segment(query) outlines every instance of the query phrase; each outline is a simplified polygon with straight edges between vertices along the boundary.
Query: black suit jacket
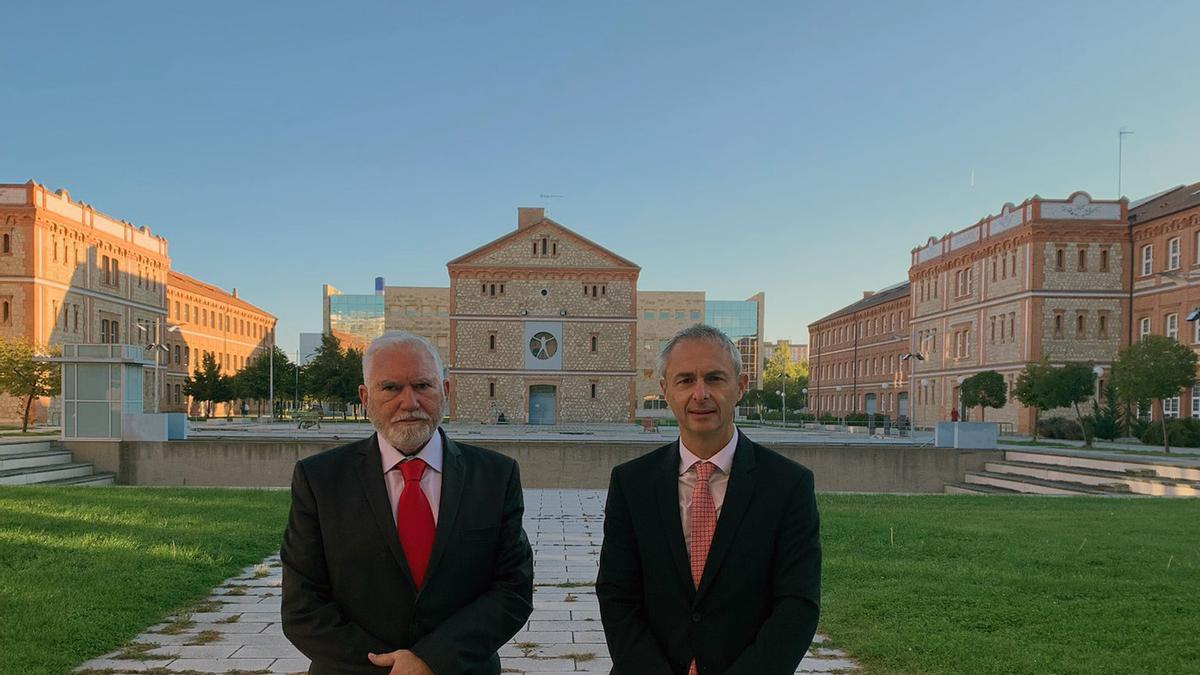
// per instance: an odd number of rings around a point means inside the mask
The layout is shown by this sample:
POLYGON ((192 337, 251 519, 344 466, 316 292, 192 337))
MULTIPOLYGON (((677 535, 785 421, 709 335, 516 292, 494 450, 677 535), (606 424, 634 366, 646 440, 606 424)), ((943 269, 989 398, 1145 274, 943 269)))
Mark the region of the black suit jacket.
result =
POLYGON ((681 521, 678 492, 679 446, 677 441, 613 469, 610 483, 597 588, 601 616, 616 675, 682 675, 695 657, 700 673, 761 675, 793 673, 812 641, 819 615, 821 551, 812 471, 739 434, 727 490, 699 588, 692 581, 681 521))
POLYGON ((532 611, 532 550, 522 527, 523 503, 518 467, 514 460, 485 449, 453 442, 443 435, 444 455, 439 514, 431 559, 422 589, 416 588, 400 545, 382 471, 379 446, 375 436, 298 461, 293 476, 291 510, 282 545, 283 579, 282 617, 284 634, 313 662, 309 673, 386 673, 369 662, 366 655, 410 648, 438 675, 500 673, 497 650, 523 626, 532 611))

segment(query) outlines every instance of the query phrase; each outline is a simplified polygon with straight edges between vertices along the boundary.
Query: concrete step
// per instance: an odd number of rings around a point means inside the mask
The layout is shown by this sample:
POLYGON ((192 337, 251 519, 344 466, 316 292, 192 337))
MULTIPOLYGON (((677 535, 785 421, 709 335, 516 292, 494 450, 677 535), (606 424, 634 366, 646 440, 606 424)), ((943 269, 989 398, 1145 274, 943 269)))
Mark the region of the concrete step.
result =
POLYGON ((37 452, 44 452, 52 449, 50 440, 40 441, 27 441, 23 440, 11 441, 5 440, 0 441, 0 457, 15 454, 25 454, 37 452))
POLYGON ((56 486, 107 486, 116 484, 116 474, 107 472, 103 473, 97 473, 86 476, 67 478, 43 482, 37 485, 56 486))
POLYGON ((953 494, 1016 495, 1021 493, 1013 490, 982 484, 972 484, 957 482, 946 484, 944 488, 944 494, 953 494))
POLYGON ((1123 472, 1107 471, 1083 467, 1073 467, 1043 463, 1006 461, 985 463, 984 469, 988 472, 1024 476, 1053 481, 1074 483, 1150 496, 1193 497, 1200 496, 1200 484, 1174 478, 1161 478, 1141 472, 1123 472))
POLYGON ((1005 450, 1005 461, 1011 461, 1075 467, 1138 475, 1143 475, 1150 470, 1158 477, 1200 482, 1200 461, 1170 458, 1140 457, 1128 455, 1121 456, 1110 453, 1093 453, 1084 451, 1059 453, 1019 450, 1005 450))
POLYGON ((1060 495, 1125 496, 1127 494, 1074 483, 1048 480, 1025 476, 987 472, 968 472, 965 476, 964 482, 969 484, 990 486, 1027 494, 1060 495))
POLYGON ((93 463, 71 463, 54 465, 50 466, 16 469, 0 471, 0 485, 22 485, 40 483, 55 480, 89 476, 94 474, 93 463))
POLYGON ((0 455, 0 471, 12 469, 28 468, 68 463, 72 462, 72 453, 68 451, 47 450, 47 451, 19 454, 8 454, 0 455))

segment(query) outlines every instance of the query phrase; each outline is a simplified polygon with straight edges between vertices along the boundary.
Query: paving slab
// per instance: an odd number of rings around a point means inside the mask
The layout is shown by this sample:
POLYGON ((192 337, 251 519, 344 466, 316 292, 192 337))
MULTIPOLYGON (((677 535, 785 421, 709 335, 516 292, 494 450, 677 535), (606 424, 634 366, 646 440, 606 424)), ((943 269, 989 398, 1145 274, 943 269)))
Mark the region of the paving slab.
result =
MULTIPOLYGON (((601 626, 594 585, 603 530, 604 490, 527 490, 525 527, 534 550, 536 575, 533 614, 523 629, 499 651, 504 672, 532 675, 571 672, 608 672, 613 666, 601 626)), ((161 633, 170 623, 156 624, 135 638, 135 642, 160 645, 149 653, 168 657, 144 661, 112 658, 116 652, 84 663, 78 669, 102 671, 109 675, 125 675, 161 668, 173 671, 224 673, 235 670, 283 674, 307 672, 309 662, 282 634, 279 593, 282 573, 277 553, 214 588, 210 597, 219 609, 191 614, 192 625, 177 634, 161 633), (215 631, 216 639, 199 638, 201 631, 215 631)), ((833 673, 859 670, 859 666, 841 650, 823 647, 826 637, 819 635, 796 673, 833 673)))

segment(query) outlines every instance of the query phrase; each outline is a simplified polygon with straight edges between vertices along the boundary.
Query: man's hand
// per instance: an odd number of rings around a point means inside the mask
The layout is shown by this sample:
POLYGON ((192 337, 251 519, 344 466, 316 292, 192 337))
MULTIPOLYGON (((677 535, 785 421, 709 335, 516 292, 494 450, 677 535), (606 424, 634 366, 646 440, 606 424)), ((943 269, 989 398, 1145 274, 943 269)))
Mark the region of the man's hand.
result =
POLYGON ((398 650, 390 653, 380 654, 368 653, 368 658, 374 665, 382 667, 390 667, 390 675, 434 675, 433 671, 415 654, 408 650, 398 650))

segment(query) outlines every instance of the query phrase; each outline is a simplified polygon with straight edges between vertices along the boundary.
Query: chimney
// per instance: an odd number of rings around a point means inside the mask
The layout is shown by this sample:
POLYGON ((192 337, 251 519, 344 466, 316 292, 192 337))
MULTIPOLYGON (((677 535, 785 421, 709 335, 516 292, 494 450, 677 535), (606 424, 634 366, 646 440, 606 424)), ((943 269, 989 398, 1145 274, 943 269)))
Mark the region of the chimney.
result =
POLYGON ((526 207, 518 207, 518 230, 525 229, 539 222, 544 219, 544 208, 526 207))
POLYGON ((235 286, 232 290, 232 297, 236 299, 238 298, 238 291, 236 287, 235 286))
POLYGON ((866 299, 871 297, 875 294, 874 291, 863 291, 863 299, 866 299))

